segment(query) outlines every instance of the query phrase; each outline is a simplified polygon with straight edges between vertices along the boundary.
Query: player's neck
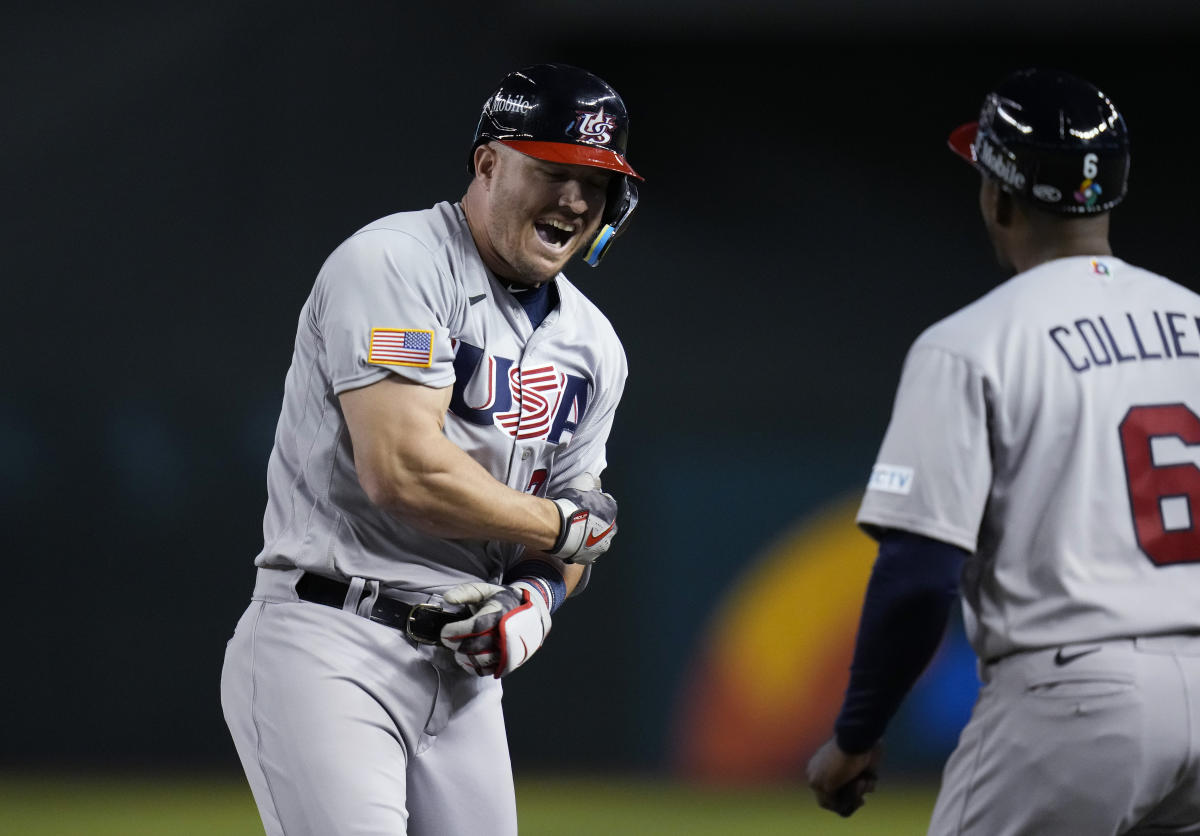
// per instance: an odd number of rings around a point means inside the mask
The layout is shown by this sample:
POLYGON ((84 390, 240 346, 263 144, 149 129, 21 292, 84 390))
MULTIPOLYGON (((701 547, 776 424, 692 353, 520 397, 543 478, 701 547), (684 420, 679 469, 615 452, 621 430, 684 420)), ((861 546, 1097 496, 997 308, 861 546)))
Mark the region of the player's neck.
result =
POLYGON ((502 276, 507 272, 505 264, 488 237, 487 231, 479 220, 484 215, 479 189, 473 180, 471 185, 459 203, 463 211, 464 217, 476 248, 485 266, 495 275, 502 276))
POLYGON ((1012 260, 1017 272, 1024 272, 1051 260, 1080 256, 1112 256, 1112 251, 1111 247, 1106 239, 1099 239, 1088 243, 1080 242, 1081 246, 1049 246, 1037 248, 1024 248, 1019 252, 1014 254, 1012 260))
POLYGON ((1037 218, 1021 230, 1021 234, 1014 236, 1013 243, 1010 253, 1011 259, 1018 272, 1023 272, 1051 260, 1079 256, 1112 256, 1112 250, 1108 235, 1108 220, 1107 215, 1095 218, 1077 219, 1037 218))

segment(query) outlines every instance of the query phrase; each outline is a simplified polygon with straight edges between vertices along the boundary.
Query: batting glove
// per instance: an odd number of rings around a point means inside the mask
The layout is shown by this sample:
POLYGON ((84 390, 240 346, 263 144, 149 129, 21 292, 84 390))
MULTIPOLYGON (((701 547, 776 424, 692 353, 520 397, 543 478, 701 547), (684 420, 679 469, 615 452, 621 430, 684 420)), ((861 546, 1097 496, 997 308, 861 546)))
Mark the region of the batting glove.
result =
POLYGON ((491 675, 498 679, 524 664, 542 644, 551 627, 550 608, 544 592, 529 582, 520 579, 507 587, 484 582, 468 582, 451 588, 443 596, 447 603, 467 606, 473 615, 463 620, 446 625, 441 630, 441 643, 453 651, 455 662, 466 671, 482 676, 491 675))
POLYGON ((590 564, 609 549, 616 532, 617 503, 610 494, 597 490, 581 491, 569 486, 557 497, 552 500, 558 508, 560 516, 560 531, 557 543, 546 553, 559 558, 567 563, 590 564))

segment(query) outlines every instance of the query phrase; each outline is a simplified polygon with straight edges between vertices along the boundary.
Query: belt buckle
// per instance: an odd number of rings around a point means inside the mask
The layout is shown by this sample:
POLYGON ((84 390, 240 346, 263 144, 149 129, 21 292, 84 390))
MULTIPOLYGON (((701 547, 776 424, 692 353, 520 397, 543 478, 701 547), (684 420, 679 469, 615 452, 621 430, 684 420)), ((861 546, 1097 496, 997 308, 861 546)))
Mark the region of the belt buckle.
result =
POLYGON ((413 629, 414 622, 419 610, 426 610, 437 613, 444 612, 441 608, 435 605, 425 603, 413 605, 406 620, 405 627, 405 632, 406 636, 419 644, 432 645, 440 645, 440 638, 431 640, 423 638, 414 634, 413 629))

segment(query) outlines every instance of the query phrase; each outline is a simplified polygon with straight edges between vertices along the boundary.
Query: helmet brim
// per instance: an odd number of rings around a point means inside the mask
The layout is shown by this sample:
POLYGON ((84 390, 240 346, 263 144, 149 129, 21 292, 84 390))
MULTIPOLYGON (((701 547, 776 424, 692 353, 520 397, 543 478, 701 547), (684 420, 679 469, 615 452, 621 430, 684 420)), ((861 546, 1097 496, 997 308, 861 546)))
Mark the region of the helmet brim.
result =
POLYGON ((948 145, 952 151, 974 167, 977 163, 974 151, 974 144, 980 124, 976 121, 964 124, 952 131, 948 138, 948 145))
POLYGON ((527 140, 515 140, 501 139, 500 142, 522 153, 545 161, 565 164, 598 167, 631 176, 639 180, 643 180, 621 155, 610 149, 583 144, 527 140))

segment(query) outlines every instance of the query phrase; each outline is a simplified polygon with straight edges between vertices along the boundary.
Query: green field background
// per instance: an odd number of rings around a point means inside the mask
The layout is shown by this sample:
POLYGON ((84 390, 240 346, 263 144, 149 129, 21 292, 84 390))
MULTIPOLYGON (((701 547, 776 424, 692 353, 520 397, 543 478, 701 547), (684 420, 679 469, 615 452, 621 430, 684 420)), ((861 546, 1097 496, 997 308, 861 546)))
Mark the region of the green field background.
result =
MULTIPOLYGON (((518 802, 522 836, 646 836, 666 834, 689 836, 760 834, 890 834, 923 834, 933 802, 934 787, 916 785, 884 786, 849 820, 817 808, 805 786, 730 790, 681 786, 656 778, 596 778, 580 779, 526 778, 518 781, 518 802)), ((258 836, 263 833, 250 794, 240 776, 160 776, 0 775, 0 835, 22 836, 258 836)))

